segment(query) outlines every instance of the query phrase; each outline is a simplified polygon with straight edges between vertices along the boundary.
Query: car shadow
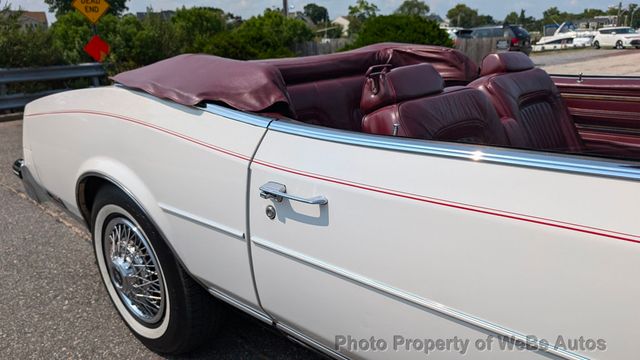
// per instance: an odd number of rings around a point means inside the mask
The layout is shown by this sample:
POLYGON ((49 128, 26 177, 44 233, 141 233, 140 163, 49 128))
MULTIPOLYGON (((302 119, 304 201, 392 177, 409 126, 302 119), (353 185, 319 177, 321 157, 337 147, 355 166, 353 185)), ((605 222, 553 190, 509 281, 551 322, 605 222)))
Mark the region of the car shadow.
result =
POLYGON ((326 357, 315 351, 306 348, 290 340, 276 329, 222 302, 224 315, 224 320, 215 336, 206 344, 198 350, 186 356, 167 358, 176 360, 187 359, 282 359, 294 359, 317 360, 326 359, 326 357))

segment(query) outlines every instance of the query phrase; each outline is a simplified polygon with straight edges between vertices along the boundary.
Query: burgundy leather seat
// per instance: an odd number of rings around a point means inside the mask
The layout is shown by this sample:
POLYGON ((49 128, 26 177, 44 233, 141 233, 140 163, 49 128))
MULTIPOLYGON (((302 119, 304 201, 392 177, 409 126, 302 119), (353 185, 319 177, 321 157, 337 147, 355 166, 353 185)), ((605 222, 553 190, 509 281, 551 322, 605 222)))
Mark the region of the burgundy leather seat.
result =
POLYGON ((362 115, 359 107, 367 69, 373 65, 388 63, 394 66, 404 66, 419 63, 432 63, 449 84, 466 84, 477 78, 478 66, 457 50, 435 46, 388 43, 382 43, 350 51, 332 54, 285 59, 263 60, 257 61, 278 68, 286 84, 291 101, 291 105, 296 114, 295 119, 306 123, 354 131, 361 131, 362 115))
POLYGON ((544 70, 536 68, 528 56, 518 52, 510 52, 488 55, 483 61, 481 71, 481 77, 473 82, 469 86, 477 88, 487 94, 493 103, 501 119, 511 145, 515 147, 558 151, 579 152, 583 150, 583 145, 566 106, 561 98, 558 90, 550 77, 544 70))
POLYGON ((396 68, 387 72, 387 67, 375 74, 380 68, 371 70, 364 87, 361 103, 361 109, 365 115, 362 122, 363 131, 374 134, 391 135, 423 139, 499 145, 507 145, 506 135, 493 106, 483 93, 475 89, 459 86, 445 91, 443 79, 431 64, 419 64, 396 68))

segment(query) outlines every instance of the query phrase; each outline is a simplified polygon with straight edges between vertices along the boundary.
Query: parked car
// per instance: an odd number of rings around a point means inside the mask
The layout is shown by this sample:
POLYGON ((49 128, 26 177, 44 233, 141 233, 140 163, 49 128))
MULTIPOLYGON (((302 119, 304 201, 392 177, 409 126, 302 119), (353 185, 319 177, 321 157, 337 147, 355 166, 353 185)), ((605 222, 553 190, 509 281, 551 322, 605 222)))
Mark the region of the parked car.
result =
POLYGON ((418 45, 380 44, 348 52, 314 57, 243 62, 204 55, 183 55, 115 76, 116 85, 61 93, 31 102, 24 111, 23 159, 13 164, 29 195, 38 201, 51 200, 85 223, 91 232, 98 270, 115 308, 132 332, 149 348, 163 354, 185 353, 207 340, 220 320, 214 296, 279 329, 295 339, 336 358, 403 359, 450 358, 458 353, 434 348, 425 341, 468 346, 462 355, 475 359, 550 358, 633 359, 640 326, 636 315, 640 272, 640 78, 550 76, 519 51, 487 55, 480 69, 462 53, 450 48, 418 45))
POLYGON ((593 46, 597 49, 604 47, 612 47, 618 49, 623 49, 627 47, 635 47, 636 49, 640 49, 640 34, 638 34, 636 30, 630 27, 612 27, 608 28, 599 29, 593 41, 593 46))
POLYGON ((496 38, 503 37, 508 40, 505 46, 510 51, 518 51, 529 55, 532 49, 530 36, 526 29, 518 25, 504 25, 502 26, 498 26, 478 27, 472 29, 471 37, 476 38, 485 38, 489 37, 496 38))

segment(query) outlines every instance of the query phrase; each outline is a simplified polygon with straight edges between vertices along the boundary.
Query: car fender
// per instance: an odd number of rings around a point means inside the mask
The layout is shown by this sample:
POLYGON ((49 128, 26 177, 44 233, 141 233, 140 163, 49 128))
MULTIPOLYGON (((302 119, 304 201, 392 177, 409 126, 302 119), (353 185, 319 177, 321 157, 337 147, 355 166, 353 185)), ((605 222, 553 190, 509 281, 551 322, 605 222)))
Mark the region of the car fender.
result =
POLYGON ((158 228, 161 232, 166 231, 169 225, 164 214, 158 205, 158 201, 150 191, 137 173, 125 164, 112 158, 100 156, 90 158, 83 162, 80 166, 76 175, 76 200, 78 208, 88 225, 90 221, 83 209, 85 206, 85 200, 83 197, 83 183, 90 177, 97 177, 111 183, 127 194, 139 206, 158 228))

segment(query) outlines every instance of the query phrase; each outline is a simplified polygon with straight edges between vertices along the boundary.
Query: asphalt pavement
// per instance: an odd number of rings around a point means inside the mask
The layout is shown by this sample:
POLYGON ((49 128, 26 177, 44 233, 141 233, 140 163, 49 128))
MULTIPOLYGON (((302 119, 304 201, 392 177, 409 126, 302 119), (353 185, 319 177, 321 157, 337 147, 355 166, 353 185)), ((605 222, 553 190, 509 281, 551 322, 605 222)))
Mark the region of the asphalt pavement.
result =
MULTIPOLYGON (((84 228, 50 204, 38 205, 26 196, 19 180, 12 174, 11 165, 21 154, 22 121, 0 122, 0 359, 101 359, 105 358, 158 359, 162 357, 149 351, 132 335, 116 313, 100 280, 88 234, 84 228)), ((319 359, 318 355, 289 340, 270 327, 224 304, 226 311, 225 321, 219 332, 205 347, 185 358, 192 359, 319 359)))

